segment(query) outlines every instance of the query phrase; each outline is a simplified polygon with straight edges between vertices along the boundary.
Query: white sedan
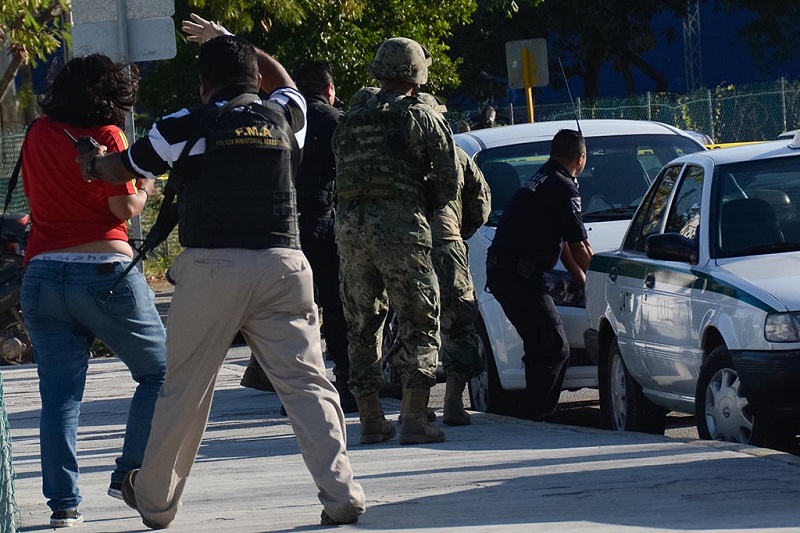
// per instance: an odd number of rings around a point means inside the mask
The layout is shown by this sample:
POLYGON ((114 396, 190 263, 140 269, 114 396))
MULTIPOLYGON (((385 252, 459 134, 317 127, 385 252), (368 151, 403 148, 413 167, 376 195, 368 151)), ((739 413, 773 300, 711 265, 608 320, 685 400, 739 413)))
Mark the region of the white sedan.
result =
POLYGON ((602 417, 612 429, 663 432, 668 409, 695 414, 699 437, 788 449, 800 429, 800 198, 800 134, 793 140, 783 140, 691 154, 673 161, 663 169, 647 193, 618 251, 597 254, 591 262, 585 294, 591 329, 586 332, 597 352, 602 417))

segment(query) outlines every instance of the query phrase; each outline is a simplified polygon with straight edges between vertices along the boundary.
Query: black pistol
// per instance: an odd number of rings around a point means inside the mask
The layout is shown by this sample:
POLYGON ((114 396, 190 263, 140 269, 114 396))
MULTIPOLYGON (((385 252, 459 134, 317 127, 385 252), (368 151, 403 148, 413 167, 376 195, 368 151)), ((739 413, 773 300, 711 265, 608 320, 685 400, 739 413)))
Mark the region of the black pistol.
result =
POLYGON ((88 153, 93 151, 100 146, 98 142, 93 138, 89 136, 82 136, 77 139, 68 131, 65 128, 64 131, 68 137, 72 140, 76 148, 80 154, 88 153))

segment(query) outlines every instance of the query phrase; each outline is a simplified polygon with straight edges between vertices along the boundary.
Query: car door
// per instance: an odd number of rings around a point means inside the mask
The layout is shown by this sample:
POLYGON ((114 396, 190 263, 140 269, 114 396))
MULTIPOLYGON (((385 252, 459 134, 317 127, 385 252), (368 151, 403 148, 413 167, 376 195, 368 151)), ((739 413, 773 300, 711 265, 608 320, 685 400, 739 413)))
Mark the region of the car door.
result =
MULTIPOLYGON (((645 387, 675 395, 691 397, 694 393, 694 377, 696 373, 697 332, 693 324, 692 307, 692 290, 697 281, 694 265, 684 262, 647 259, 641 299, 642 321, 640 332, 643 345, 643 360, 647 370, 647 379, 639 382, 645 387)), ((701 205, 704 176, 704 169, 697 165, 686 165, 675 184, 669 205, 669 211, 660 233, 678 233, 691 240, 697 241, 702 220, 701 205)))
POLYGON ((654 186, 648 192, 639 209, 632 220, 620 250, 607 270, 606 292, 605 297, 613 314, 614 326, 622 355, 630 373, 637 378, 648 374, 644 361, 646 354, 644 311, 643 301, 645 289, 644 284, 648 266, 648 260, 645 254, 645 244, 647 236, 661 231, 664 225, 668 203, 676 181, 680 174, 681 165, 667 166, 657 178, 654 186))

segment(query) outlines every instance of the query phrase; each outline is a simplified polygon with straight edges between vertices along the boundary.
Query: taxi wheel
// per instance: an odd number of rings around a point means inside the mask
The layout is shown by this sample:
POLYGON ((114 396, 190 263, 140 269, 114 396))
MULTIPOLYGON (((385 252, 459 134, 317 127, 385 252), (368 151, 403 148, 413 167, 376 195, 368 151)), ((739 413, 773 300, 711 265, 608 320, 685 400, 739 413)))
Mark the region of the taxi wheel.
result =
POLYGON ((643 394, 641 386, 633 379, 623 361, 617 340, 613 339, 606 362, 605 379, 600 382, 600 392, 601 416, 606 427, 613 430, 626 431, 634 431, 658 434, 663 434, 666 426, 666 410, 654 404, 643 394))
POLYGON ((784 451, 791 451, 796 439, 797 427, 780 420, 772 420, 755 416, 751 409, 727 347, 723 345, 713 350, 704 364, 699 377, 695 399, 695 411, 699 437, 705 439, 739 443, 771 448, 784 451))
POLYGON ((754 435, 755 418, 751 410, 729 353, 725 345, 714 348, 703 365, 699 376, 695 398, 695 412, 699 437, 705 439, 750 444, 754 435))

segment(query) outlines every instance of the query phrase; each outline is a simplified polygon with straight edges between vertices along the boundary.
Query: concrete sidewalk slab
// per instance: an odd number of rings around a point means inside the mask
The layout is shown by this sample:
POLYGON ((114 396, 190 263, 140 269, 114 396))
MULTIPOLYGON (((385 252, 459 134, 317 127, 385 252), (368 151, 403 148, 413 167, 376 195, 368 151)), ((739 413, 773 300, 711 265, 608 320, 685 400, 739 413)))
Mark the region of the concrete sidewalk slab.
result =
MULTIPOLYGON (((751 447, 698 441, 684 441, 633 433, 620 433, 524 421, 477 413, 471 426, 445 428, 448 440, 441 444, 401 447, 396 439, 382 445, 359 445, 357 416, 348 417, 349 454, 357 477, 366 490, 368 510, 358 524, 336 528, 341 531, 443 531, 648 532, 799 531, 800 461, 795 456, 751 447)), ((321 510, 312 481, 303 464, 288 420, 280 415, 277 395, 243 388, 238 384, 250 354, 246 348, 232 348, 220 373, 208 430, 185 492, 183 506, 169 531, 179 532, 239 532, 332 530, 318 525, 321 510)), ((81 509, 86 521, 78 530, 103 533, 146 530, 135 512, 105 494, 113 464, 121 446, 126 411, 134 386, 124 366, 117 359, 91 360, 79 435, 80 488, 84 499, 81 509)), ((41 493, 38 437, 39 401, 35 366, 2 368, 6 406, 12 432, 17 501, 22 517, 22 531, 49 530, 49 510, 41 493)), ((382 399, 388 417, 397 418, 399 400, 382 399)))

